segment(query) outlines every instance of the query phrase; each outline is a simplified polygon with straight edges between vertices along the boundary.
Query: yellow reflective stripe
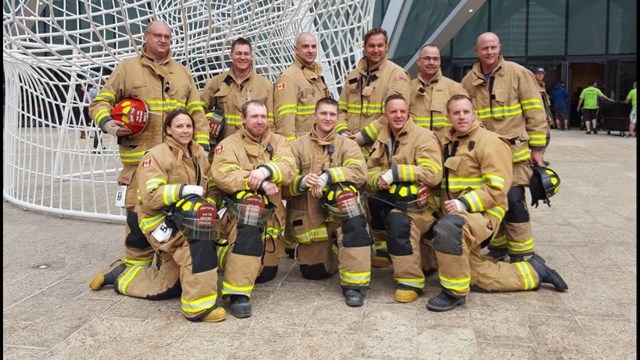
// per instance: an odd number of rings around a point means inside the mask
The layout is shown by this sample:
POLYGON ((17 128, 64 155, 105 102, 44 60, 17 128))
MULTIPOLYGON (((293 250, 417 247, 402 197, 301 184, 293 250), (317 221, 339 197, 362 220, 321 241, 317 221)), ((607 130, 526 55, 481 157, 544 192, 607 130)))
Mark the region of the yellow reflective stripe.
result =
POLYGON ((209 134, 207 133, 196 133, 194 136, 194 138, 195 142, 201 145, 205 145, 208 146, 209 144, 209 134))
POLYGON ((186 105, 187 112, 192 116, 195 112, 200 111, 204 112, 204 109, 206 105, 203 101, 197 100, 193 100, 195 101, 189 101, 186 105))
POLYGON ((534 146, 546 146, 546 134, 534 133, 536 134, 531 134, 529 140, 529 145, 534 146))
POLYGON ((397 164, 396 167, 398 177, 398 181, 407 182, 416 182, 417 178, 415 172, 415 167, 414 165, 402 164, 397 164))
POLYGON ((280 237, 284 229, 284 226, 280 227, 278 227, 268 226, 266 230, 266 235, 271 237, 276 238, 280 237))
POLYGON ((489 246, 498 248, 503 247, 504 247, 507 245, 506 234, 504 234, 502 235, 496 236, 490 241, 489 246))
POLYGON ((339 272, 340 280, 345 284, 358 286, 369 285, 371 278, 371 271, 359 272, 349 272, 340 268, 339 272))
POLYGON ((379 129, 375 126, 374 122, 370 123, 363 129, 366 134, 369 138, 369 139, 373 140, 377 139, 378 133, 379 135, 379 129))
POLYGON ((444 190, 448 182, 449 189, 457 191, 467 189, 467 188, 476 189, 484 184, 483 178, 476 177, 472 177, 468 178, 464 177, 449 177, 447 182, 443 181, 441 186, 444 190))
POLYGON ((431 159, 425 158, 416 158, 416 163, 418 166, 422 166, 430 168, 433 170, 435 174, 437 174, 442 171, 442 167, 438 162, 431 159))
POLYGON ((446 277, 439 273, 440 284, 445 288, 457 292, 468 292, 470 289, 470 277, 468 276, 461 277, 455 278, 446 277))
POLYGON ((530 237, 530 238, 524 241, 519 242, 519 241, 508 240, 507 243, 509 252, 518 253, 528 252, 533 250, 535 246, 533 237, 530 237))
POLYGON ((199 298, 191 300, 186 299, 183 297, 181 297, 181 309, 186 313, 198 313, 206 310, 212 308, 215 304, 217 299, 217 295, 215 292, 214 294, 199 298))
POLYGON ((295 114, 296 112, 296 104, 292 103, 288 103, 280 106, 277 110, 277 115, 280 116, 288 114, 295 114))
POLYGON ((152 229, 156 228, 158 226, 165 220, 166 216, 163 212, 159 214, 154 216, 144 217, 139 221, 139 226, 143 233, 146 233, 152 229))
POLYGON ((146 151, 142 150, 143 151, 134 151, 130 152, 120 151, 120 155, 121 161, 124 164, 137 164, 140 162, 146 151))
POLYGON ((305 176, 297 175, 291 183, 289 184, 288 189, 291 194, 291 195, 296 196, 301 194, 304 192, 299 191, 299 185, 302 180, 305 176))
POLYGON ((328 239, 328 232, 325 226, 315 228, 305 232, 300 233, 296 233, 292 231, 294 237, 298 242, 302 244, 306 244, 315 241, 324 240, 328 239))
POLYGON ((476 112, 477 117, 481 119, 485 119, 495 117, 513 117, 522 113, 522 107, 519 102, 513 105, 505 106, 498 106, 491 108, 485 108, 477 109, 476 112))
POLYGON ((111 119, 111 115, 109 111, 105 108, 100 108, 96 113, 95 119, 96 123, 98 126, 102 126, 102 121, 106 119, 107 118, 111 119))
POLYGON ((521 105, 523 110, 539 109, 543 109, 543 104, 540 98, 528 98, 530 99, 525 99, 520 102, 521 105))
POLYGON ((432 126, 435 127, 451 127, 452 125, 444 115, 437 114, 432 118, 428 116, 411 116, 416 124, 422 127, 429 128, 432 126))
MULTIPOLYGON (((116 283, 117 283, 118 292, 123 295, 127 295, 127 289, 131 282, 143 268, 147 267, 138 265, 136 266, 127 266, 121 276, 117 279, 116 283)), ((152 263, 150 259, 149 264, 152 263)))
POLYGON ((239 114, 225 114, 225 120, 226 124, 231 125, 238 126, 242 126, 241 115, 239 114))
POLYGON ((342 165, 346 167, 353 166, 360 166, 364 163, 361 160, 352 158, 347 158, 346 160, 345 158, 342 165))
POLYGON ((418 289, 424 289, 426 284, 425 278, 424 277, 416 278, 406 278, 394 277, 394 279, 398 284, 407 286, 418 289))
POLYGON ((534 271, 529 263, 525 261, 513 263, 518 269, 522 278, 524 286, 523 290, 529 290, 533 289, 537 285, 534 279, 533 272, 534 271))
MULTIPOLYGON (((498 205, 498 206, 493 207, 486 210, 485 212, 493 216, 499 220, 501 222, 503 219, 506 213, 506 209, 503 207, 498 205)), ((504 238, 501 242, 500 240, 500 245, 505 245, 506 243, 506 237, 502 236, 504 238)), ((492 246, 493 244, 493 239, 491 242, 492 246)), ((499 245, 495 245, 493 246, 497 246, 499 245)))
POLYGON ((236 164, 228 164, 221 166, 218 170, 223 173, 229 172, 231 171, 242 170, 242 168, 240 165, 236 164))
POLYGON ((129 267, 139 266, 146 267, 150 266, 153 260, 153 258, 147 259, 131 259, 125 258, 124 261, 126 266, 129 267))
POLYGON ((484 211, 484 206, 481 199, 475 191, 473 191, 464 195, 463 197, 470 206, 469 212, 480 212, 484 211))
POLYGON ((503 189, 504 187, 504 178, 500 176, 492 174, 483 174, 483 178, 485 182, 486 183, 490 186, 499 189, 503 189))
POLYGON ((180 196, 179 192, 182 185, 178 184, 171 184, 173 185, 168 185, 164 186, 163 191, 163 204, 166 205, 171 205, 175 203, 179 200, 180 196))
POLYGON ((116 94, 111 92, 105 91, 100 91, 97 95, 94 101, 106 101, 110 103, 111 105, 115 105, 116 101, 116 94))
POLYGON ((250 297, 252 291, 254 287, 253 285, 237 286, 233 285, 228 282, 224 280, 222 281, 222 285, 221 294, 224 295, 244 295, 248 297, 250 297))
POLYGON ((342 168, 331 168, 327 170, 331 176, 332 182, 336 183, 337 182, 342 182, 346 181, 346 176, 342 168))
MULTIPOLYGON (((219 264, 218 267, 220 269, 224 269, 227 254, 229 246, 217 246, 217 251, 216 249, 219 264)), ((221 239, 222 244, 223 243, 228 241, 228 239, 221 239)))
POLYGON ((286 140, 288 141, 292 141, 296 139, 297 138, 295 134, 291 134, 291 135, 286 136, 286 140))
POLYGON ((271 176, 271 180, 272 182, 277 184, 281 182, 283 178, 283 175, 278 166, 273 162, 268 162, 264 164, 262 164, 270 170, 271 176))
POLYGON ((530 159, 530 148, 526 148, 521 150, 517 151, 512 154, 512 162, 521 162, 530 159))
POLYGON ((348 131, 348 125, 344 122, 340 122, 336 125, 335 129, 336 133, 339 133, 343 131, 348 131))

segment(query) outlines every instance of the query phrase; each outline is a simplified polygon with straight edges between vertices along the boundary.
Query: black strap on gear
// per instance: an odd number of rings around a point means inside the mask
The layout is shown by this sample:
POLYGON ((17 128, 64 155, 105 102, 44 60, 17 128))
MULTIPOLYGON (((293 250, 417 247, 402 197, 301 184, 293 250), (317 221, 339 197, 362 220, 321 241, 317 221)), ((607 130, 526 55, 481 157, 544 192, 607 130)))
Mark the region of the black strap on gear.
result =
MULTIPOLYGON (((449 142, 446 147, 443 156, 444 154, 443 164, 445 163, 447 159, 453 156, 456 154, 459 143, 459 141, 455 140, 452 145, 449 142), (449 149, 449 145, 451 145, 451 149, 449 149)), ((443 178, 442 180, 445 184, 445 186, 447 198, 450 198, 449 182, 448 179, 449 172, 448 167, 444 166, 443 178)))
POLYGON ((231 86, 232 85, 234 81, 231 75, 227 75, 223 81, 227 86, 231 86))

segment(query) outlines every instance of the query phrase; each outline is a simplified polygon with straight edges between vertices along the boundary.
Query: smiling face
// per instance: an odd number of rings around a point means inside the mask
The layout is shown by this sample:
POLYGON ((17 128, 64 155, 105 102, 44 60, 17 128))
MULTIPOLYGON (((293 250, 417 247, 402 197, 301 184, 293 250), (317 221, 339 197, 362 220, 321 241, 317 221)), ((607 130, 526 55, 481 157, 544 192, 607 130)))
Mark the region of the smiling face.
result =
POLYGON ((296 44, 294 48, 295 54, 300 58, 303 63, 307 65, 311 65, 316 60, 317 54, 317 42, 314 36, 307 33, 302 33, 298 38, 296 44))
POLYGON ((468 132, 475 119, 475 113, 471 102, 467 97, 463 97, 450 100, 447 106, 447 118, 457 133, 464 134, 468 132))
POLYGON ((495 33, 484 33, 478 37, 474 50, 481 64, 483 72, 493 71, 498 66, 501 49, 501 45, 499 39, 495 33))
POLYGON ((420 51, 420 56, 417 61, 417 65, 420 73, 423 79, 429 81, 436 75, 440 68, 441 62, 439 48, 432 46, 426 46, 420 51))
POLYGON ((395 137, 403 127, 409 118, 408 105, 406 101, 401 98, 393 99, 387 102, 385 106, 385 111, 384 115, 392 132, 395 137))
POLYGON ((236 44, 232 50, 231 53, 232 68, 238 73, 242 73, 246 71, 251 67, 253 62, 253 58, 252 51, 250 46, 245 44, 236 44))
POLYGON ((370 36, 367 40, 365 44, 365 51, 368 65, 372 66, 379 63, 384 60, 387 56, 388 48, 385 35, 381 33, 370 36))
POLYGON ((193 138, 194 128, 194 122, 188 114, 182 113, 176 116, 171 120, 171 124, 165 130, 166 133, 186 149, 193 138))
POLYGON ((316 132, 320 138, 324 138, 328 135, 333 131, 338 118, 338 108, 337 104, 323 103, 319 104, 315 113, 314 114, 316 122, 316 132))

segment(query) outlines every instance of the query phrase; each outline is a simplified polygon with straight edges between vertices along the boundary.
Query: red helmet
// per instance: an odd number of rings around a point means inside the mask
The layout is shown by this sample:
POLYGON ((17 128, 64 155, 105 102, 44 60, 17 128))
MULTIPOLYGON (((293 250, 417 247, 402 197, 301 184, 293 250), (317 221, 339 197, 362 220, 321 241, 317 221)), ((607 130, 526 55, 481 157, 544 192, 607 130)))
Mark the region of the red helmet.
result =
POLYGON ((133 98, 126 98, 115 105, 112 111, 111 115, 113 119, 123 122, 125 127, 131 130, 132 132, 131 136, 134 136, 142 132, 145 128, 148 122, 148 112, 146 104, 141 100, 133 98))

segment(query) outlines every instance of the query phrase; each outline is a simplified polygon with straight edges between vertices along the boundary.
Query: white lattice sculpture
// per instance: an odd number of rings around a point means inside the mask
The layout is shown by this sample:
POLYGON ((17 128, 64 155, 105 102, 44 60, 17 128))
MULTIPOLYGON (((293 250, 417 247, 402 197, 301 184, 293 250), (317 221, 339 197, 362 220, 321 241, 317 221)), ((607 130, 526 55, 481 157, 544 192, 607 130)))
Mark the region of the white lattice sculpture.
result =
POLYGON ((318 36, 318 59, 326 70, 324 77, 336 97, 347 73, 362 55, 363 36, 371 24, 374 0, 242 0, 212 1, 132 0, 128 1, 96 0, 90 1, 12 0, 3 2, 3 61, 5 85, 4 132, 4 198, 25 207, 58 214, 114 221, 124 221, 123 210, 115 206, 116 176, 120 166, 115 139, 108 135, 102 136, 104 150, 94 151, 92 136, 97 132, 83 113, 84 101, 76 96, 75 85, 102 84, 118 63, 136 54, 142 42, 143 28, 153 19, 165 20, 173 29, 172 50, 174 57, 188 66, 201 90, 209 78, 229 67, 230 44, 235 38, 244 37, 253 43, 256 71, 274 81, 278 74, 293 61, 293 47, 297 33, 308 31, 318 36), (85 140, 79 136, 82 131, 88 132, 85 140))

